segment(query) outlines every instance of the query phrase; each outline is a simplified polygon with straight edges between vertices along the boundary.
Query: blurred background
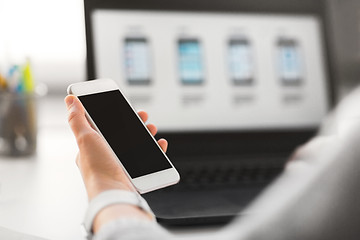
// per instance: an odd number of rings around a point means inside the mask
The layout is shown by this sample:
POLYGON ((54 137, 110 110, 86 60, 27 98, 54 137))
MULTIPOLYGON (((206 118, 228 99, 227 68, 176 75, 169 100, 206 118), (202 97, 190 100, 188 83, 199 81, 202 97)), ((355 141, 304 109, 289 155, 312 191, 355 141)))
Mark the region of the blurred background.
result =
POLYGON ((33 74, 37 82, 41 82, 46 84, 50 90, 50 94, 57 93, 63 93, 69 83, 86 80, 85 73, 85 31, 83 1, 79 0, 52 1, 38 0, 33 1, 17 0, 14 1, 0 0, 0 24, 1 28, 0 51, 1 55, 0 59, 2 72, 9 64, 13 64, 25 57, 30 57, 33 67, 33 74))
MULTIPOLYGON (((62 93, 69 83, 86 80, 85 58, 86 54, 84 11, 84 5, 82 0, 65 0, 61 1, 51 0, 34 0, 30 1, 20 0, 0 0, 1 36, 0 40, 1 61, 6 63, 20 55, 29 56, 32 61, 35 81, 46 83, 49 88, 49 93, 62 93)), ((358 67, 359 59, 359 10, 360 2, 356 0, 326 0, 327 21, 329 21, 329 33, 327 37, 331 44, 333 62, 331 70, 338 86, 337 91, 341 91, 341 86, 350 87, 357 85, 360 72, 358 67)), ((298 1, 290 1, 293 5, 298 1)), ((1 68, 5 68, 2 62, 1 68)))
MULTIPOLYGON (((245 194, 247 199, 239 198, 240 205, 232 205, 221 213, 211 211, 230 202, 219 200, 208 192, 196 195, 201 207, 205 196, 207 205, 195 216, 181 216, 187 224, 227 222, 278 175, 291 152, 313 136, 325 115, 348 93, 360 84, 360 0, 152 0, 0 0, 0 226, 51 239, 81 239, 78 227, 86 206, 86 196, 82 182, 73 160, 77 152, 77 146, 67 123, 67 113, 63 102, 68 84, 101 77, 112 78, 116 81, 135 107, 147 110, 150 114, 150 121, 157 125, 161 136, 167 138, 170 143, 168 154, 182 176, 182 182, 170 194, 177 193, 190 186, 192 190, 211 189, 200 184, 208 183, 212 186, 228 187, 227 195, 235 193, 244 197, 242 190, 253 183, 257 190, 245 194)), ((157 215, 166 222, 169 211, 168 204, 182 214, 188 213, 181 204, 188 202, 162 191, 145 196, 157 215), (160 199, 168 199, 166 204, 160 199)), ((175 216, 170 224, 184 224, 175 216)))

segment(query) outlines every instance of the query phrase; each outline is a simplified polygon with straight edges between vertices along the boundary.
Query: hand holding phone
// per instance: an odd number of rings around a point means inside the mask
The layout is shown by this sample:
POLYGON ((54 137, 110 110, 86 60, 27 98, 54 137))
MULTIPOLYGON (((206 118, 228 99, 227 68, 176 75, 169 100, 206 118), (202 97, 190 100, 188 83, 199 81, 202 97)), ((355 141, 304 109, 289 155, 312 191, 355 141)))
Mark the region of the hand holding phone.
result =
MULTIPOLYGON (((107 158, 111 158, 115 159, 114 163, 117 164, 117 168, 115 166, 109 166, 108 170, 114 169, 118 169, 119 163, 123 168, 124 174, 131 182, 134 187, 141 193, 147 192, 173 184, 179 181, 179 176, 177 172, 139 117, 134 111, 120 91, 115 83, 111 80, 98 80, 70 85, 68 92, 72 94, 77 95, 85 109, 84 112, 93 128, 88 128, 88 133, 92 134, 97 131, 98 140, 94 141, 93 146, 95 149, 97 142, 102 142, 102 150, 107 147, 106 156, 100 156, 96 164, 101 165, 101 159, 107 158)), ((86 145, 88 142, 82 142, 77 139, 79 145, 86 145)))

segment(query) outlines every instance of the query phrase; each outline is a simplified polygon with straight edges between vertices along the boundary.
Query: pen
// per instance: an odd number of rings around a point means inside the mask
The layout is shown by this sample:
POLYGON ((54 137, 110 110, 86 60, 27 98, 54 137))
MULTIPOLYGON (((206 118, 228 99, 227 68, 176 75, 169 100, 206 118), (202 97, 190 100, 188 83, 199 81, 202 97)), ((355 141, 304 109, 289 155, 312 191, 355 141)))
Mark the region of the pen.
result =
POLYGON ((4 91, 5 90, 7 90, 7 83, 5 78, 0 74, 0 89, 4 91))
POLYGON ((30 62, 31 61, 27 60, 25 66, 23 70, 23 74, 24 88, 25 92, 33 92, 34 88, 34 83, 31 68, 30 62))
POLYGON ((17 92, 20 90, 21 86, 21 73, 18 65, 15 65, 10 68, 10 69, 7 76, 9 90, 13 92, 17 92))

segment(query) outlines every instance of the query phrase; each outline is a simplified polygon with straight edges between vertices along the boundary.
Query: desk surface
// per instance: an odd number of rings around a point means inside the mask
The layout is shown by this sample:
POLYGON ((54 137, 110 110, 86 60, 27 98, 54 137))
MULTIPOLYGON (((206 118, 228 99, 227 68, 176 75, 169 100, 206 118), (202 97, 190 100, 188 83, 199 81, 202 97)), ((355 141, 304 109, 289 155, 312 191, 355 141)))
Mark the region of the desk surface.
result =
MULTIPOLYGON (((38 109, 38 141, 37 154, 31 157, 15 158, 0 156, 0 226, 49 239, 74 240, 82 239, 80 225, 87 206, 87 199, 81 176, 75 164, 75 159, 77 148, 75 140, 67 124, 67 113, 62 97, 47 97, 39 100, 38 109)), ((178 234, 194 234, 215 231, 214 227, 197 229, 171 229, 178 234)))

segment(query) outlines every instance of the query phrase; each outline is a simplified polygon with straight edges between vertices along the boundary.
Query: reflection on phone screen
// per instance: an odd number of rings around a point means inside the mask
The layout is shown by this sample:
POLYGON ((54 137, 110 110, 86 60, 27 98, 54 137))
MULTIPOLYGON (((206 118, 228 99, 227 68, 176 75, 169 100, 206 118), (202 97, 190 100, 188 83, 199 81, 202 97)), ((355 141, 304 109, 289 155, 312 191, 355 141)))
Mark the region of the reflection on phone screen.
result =
POLYGON ((279 51, 279 55, 280 75, 283 85, 299 85, 302 81, 302 77, 301 64, 298 45, 296 41, 294 40, 281 39, 278 44, 279 51))
POLYGON ((179 67, 181 82, 184 84, 202 84, 204 77, 204 71, 202 61, 202 51, 201 46, 198 40, 194 39, 180 39, 178 43, 179 61, 179 67))
POLYGON ((254 71, 253 67, 251 47, 247 39, 231 39, 229 43, 229 64, 230 76, 234 84, 251 84, 253 80, 253 75, 254 71))
POLYGON ((127 80, 129 84, 150 84, 150 64, 149 47, 147 42, 145 38, 125 38, 125 68, 127 80))

